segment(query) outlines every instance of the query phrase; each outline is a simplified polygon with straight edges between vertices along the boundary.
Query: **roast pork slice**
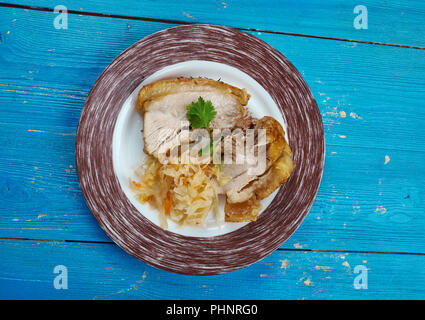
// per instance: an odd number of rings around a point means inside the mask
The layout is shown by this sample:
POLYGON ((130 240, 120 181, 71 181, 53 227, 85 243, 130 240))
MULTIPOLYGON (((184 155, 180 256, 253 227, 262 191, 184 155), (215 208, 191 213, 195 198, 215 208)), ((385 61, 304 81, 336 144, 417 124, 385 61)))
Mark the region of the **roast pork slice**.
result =
POLYGON ((145 86, 139 91, 137 107, 138 111, 142 113, 144 117, 144 134, 145 152, 157 157, 160 150, 165 151, 161 147, 165 146, 174 147, 180 137, 182 124, 186 121, 186 106, 197 101, 200 96, 206 101, 210 100, 217 113, 215 117, 210 124, 210 128, 231 128, 235 127, 237 122, 241 122, 250 116, 248 110, 244 107, 247 103, 249 99, 249 95, 244 89, 240 89, 221 82, 203 78, 178 78, 159 81, 145 86))
MULTIPOLYGON (((245 155, 238 155, 244 159, 243 164, 227 164, 223 165, 223 172, 232 179, 222 188, 227 196, 227 203, 239 203, 244 202, 253 197, 257 190, 261 188, 261 195, 270 194, 282 183, 287 179, 286 174, 282 173, 284 169, 280 170, 283 155, 286 154, 285 158, 285 163, 290 168, 289 173, 293 168, 289 166, 292 161, 292 154, 288 144, 286 143, 284 130, 278 121, 273 118, 266 116, 256 121, 255 129, 264 129, 266 134, 266 153, 265 164, 262 170, 253 175, 249 168, 259 165, 246 156, 246 152, 242 151, 245 155), (266 181, 271 185, 268 189, 266 181)), ((226 140, 232 139, 233 157, 235 160, 237 153, 242 149, 237 147, 241 144, 241 139, 238 132, 223 139, 226 140)), ((254 147, 258 153, 261 144, 259 139, 257 139, 254 147)), ((230 143, 226 144, 224 146, 225 152, 230 143)))

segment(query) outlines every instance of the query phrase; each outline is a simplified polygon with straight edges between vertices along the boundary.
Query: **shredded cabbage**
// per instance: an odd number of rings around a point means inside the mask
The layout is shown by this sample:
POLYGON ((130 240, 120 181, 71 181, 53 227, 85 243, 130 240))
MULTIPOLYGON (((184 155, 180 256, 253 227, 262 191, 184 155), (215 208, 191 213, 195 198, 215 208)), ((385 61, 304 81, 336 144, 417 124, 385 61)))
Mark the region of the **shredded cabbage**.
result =
POLYGON ((151 156, 149 156, 146 161, 139 166, 135 171, 139 178, 139 181, 130 180, 130 188, 134 191, 136 196, 141 203, 148 203, 159 211, 160 224, 165 230, 168 226, 167 219, 170 219, 180 225, 199 225, 204 226, 207 216, 212 209, 218 222, 220 219, 220 213, 218 209, 218 195, 220 192, 220 186, 226 184, 229 180, 215 164, 161 164, 158 160, 151 156))

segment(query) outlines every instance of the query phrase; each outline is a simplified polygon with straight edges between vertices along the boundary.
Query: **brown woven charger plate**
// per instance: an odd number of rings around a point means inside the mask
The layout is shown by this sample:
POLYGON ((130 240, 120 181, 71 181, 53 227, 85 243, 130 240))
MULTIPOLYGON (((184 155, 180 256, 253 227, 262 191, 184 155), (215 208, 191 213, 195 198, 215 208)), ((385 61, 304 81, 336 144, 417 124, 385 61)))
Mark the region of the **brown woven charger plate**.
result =
POLYGON ((155 33, 137 42, 120 54, 105 70, 96 82, 89 94, 81 114, 76 140, 76 161, 80 184, 88 206, 102 228, 114 242, 131 255, 155 267, 176 273, 196 275, 204 275, 226 273, 249 265, 265 257, 283 244, 299 226, 311 207, 318 191, 324 166, 325 148, 322 119, 316 103, 307 85, 293 65, 280 53, 262 40, 236 29, 211 25, 186 25, 172 28, 155 33), (262 213, 258 220, 227 234, 211 237, 189 237, 161 229, 138 212, 123 192, 113 169, 112 142, 114 127, 121 107, 126 99, 145 78, 166 66, 190 60, 199 60, 223 63, 239 69, 253 78, 268 92, 279 108, 286 122, 289 141, 294 154, 294 170, 291 176, 279 190, 272 202, 262 213))

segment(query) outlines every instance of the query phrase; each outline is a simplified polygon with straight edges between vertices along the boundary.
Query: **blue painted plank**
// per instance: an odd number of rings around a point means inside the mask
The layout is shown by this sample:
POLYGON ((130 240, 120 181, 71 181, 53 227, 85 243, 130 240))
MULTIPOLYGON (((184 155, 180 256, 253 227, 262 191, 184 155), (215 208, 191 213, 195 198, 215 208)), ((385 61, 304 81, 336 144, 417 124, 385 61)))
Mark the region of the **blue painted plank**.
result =
MULTIPOLYGON (((326 128, 326 143, 344 146, 361 146, 418 151, 425 151, 425 111, 423 107, 425 103, 425 50, 420 50, 363 44, 350 43, 327 40, 269 34, 255 32, 253 34, 269 43, 288 57, 303 75, 317 100, 326 128)), ((151 33, 172 26, 168 24, 72 15, 68 22, 76 27, 57 31, 53 26, 53 14, 48 12, 25 11, 21 9, 0 8, 0 31, 2 35, 0 58, 0 89, 7 92, 31 91, 35 95, 43 95, 45 88, 55 89, 57 94, 78 96, 81 102, 97 78, 110 61, 124 49, 141 38, 151 33), (33 37, 27 37, 28 30, 32 30, 33 37)), ((45 109, 36 108, 26 121, 35 124, 45 121, 45 109)), ((2 115, 2 122, 21 123, 14 113, 2 115)), ((72 127, 77 121, 79 110, 73 112, 68 124, 72 127)), ((47 102, 54 100, 54 93, 49 93, 47 102)), ((15 101, 4 101, 5 108, 15 101)), ((27 100, 16 97, 18 103, 27 100)))
POLYGON ((135 259, 113 244, 90 244, 38 241, 9 241, 0 241, 0 299, 7 299, 425 299, 425 272, 423 267, 425 256, 415 255, 291 251, 276 251, 264 259, 248 267, 228 274, 213 276, 184 276, 155 269, 135 259), (68 274, 68 289, 58 290, 54 288, 54 278, 58 275, 52 272, 57 265, 66 266, 68 274), (355 268, 360 265, 367 269, 367 289, 355 289, 354 282, 359 273, 355 273, 355 268))
MULTIPOLYGON (((306 221, 285 246, 321 249, 424 252, 424 218, 422 214, 424 207, 424 171, 423 156, 425 132, 423 126, 424 76, 422 72, 425 62, 423 50, 417 50, 368 45, 347 45, 331 41, 254 33, 273 45, 290 58, 304 75, 318 101, 324 121, 327 147, 327 160, 323 183, 316 203, 306 221), (387 155, 391 161, 385 165, 387 155), (399 58, 398 66, 392 63, 399 58)), ((0 30, 5 35, 0 54, 0 86, 1 144, 8 146, 0 152, 2 200, 7 204, 0 219, 1 237, 11 237, 108 241, 88 211, 79 189, 74 166, 74 140, 79 114, 90 86, 113 56, 140 37, 167 26, 163 24, 95 17, 73 16, 71 21, 81 28, 58 31, 53 28, 49 19, 50 14, 14 9, 1 9, 0 30), (37 46, 26 35, 30 29, 36 30, 37 46)))
MULTIPOLYGON (((181 21, 188 23, 205 23, 222 24, 234 27, 250 29, 259 29, 279 32, 294 33, 325 37, 339 38, 425 47, 425 30, 423 26, 425 11, 425 5, 423 1, 401 1, 367 0, 360 3, 356 0, 340 1, 336 0, 324 1, 311 0, 302 2, 294 0, 270 0, 266 3, 252 0, 206 1, 187 0, 183 1, 111 1, 101 1, 68 0, 59 2, 70 10, 83 11, 113 15, 123 15, 154 19, 167 19, 181 21), (359 5, 366 6, 368 18, 367 29, 355 29, 354 20, 360 13, 354 13, 354 8, 359 5)), ((43 7, 53 9, 58 3, 51 0, 27 0, 13 1, 8 2, 43 7)))
MULTIPOLYGON (((421 213, 425 212, 425 169, 423 152, 399 151, 383 149, 343 147, 330 145, 327 149, 324 176, 316 201, 310 213, 299 229, 283 247, 290 248, 411 252, 425 252, 425 216, 421 213)), ((71 240, 110 241, 101 230, 87 208, 79 188, 74 159, 75 136, 71 128, 50 127, 46 125, 33 129, 25 124, 17 125, 5 124, 0 127, 0 144, 5 146, 0 157, 0 198, 4 206, 0 218, 0 237, 71 240)))

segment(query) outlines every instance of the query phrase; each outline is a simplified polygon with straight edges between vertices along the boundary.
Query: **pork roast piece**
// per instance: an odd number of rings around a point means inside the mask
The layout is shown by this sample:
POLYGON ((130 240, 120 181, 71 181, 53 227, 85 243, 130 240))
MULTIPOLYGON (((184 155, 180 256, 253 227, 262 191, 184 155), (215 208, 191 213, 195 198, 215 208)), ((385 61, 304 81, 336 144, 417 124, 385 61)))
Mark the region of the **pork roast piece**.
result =
MULTIPOLYGON (((227 202, 232 203, 240 203, 249 200, 254 194, 258 194, 257 190, 263 187, 266 182, 270 185, 266 189, 270 191, 260 199, 264 199, 286 180, 292 170, 292 164, 288 162, 290 158, 292 162, 292 154, 291 150, 286 142, 284 130, 278 121, 271 117, 266 116, 255 121, 255 129, 261 129, 265 130, 266 136, 266 163, 263 170, 254 175, 249 170, 251 166, 256 166, 256 164, 250 165, 247 157, 244 164, 225 164, 222 166, 224 174, 232 179, 223 188, 227 196, 227 202), (283 161, 284 158, 287 165, 287 174, 283 174, 281 170, 274 170, 280 165, 276 164, 278 160, 283 161)), ((238 132, 237 133, 224 139, 225 140, 233 138, 234 141, 232 149, 234 153, 238 153, 238 144, 240 144, 240 135, 247 136, 238 132)), ((258 140, 254 146, 256 152, 260 145, 258 140)), ((262 191, 261 195, 268 192, 262 191)), ((224 143, 224 148, 226 148, 226 143, 224 143)), ((235 160, 236 154, 233 155, 235 160)))
POLYGON ((164 152, 164 149, 172 148, 179 141, 181 130, 181 122, 186 120, 186 106, 197 100, 200 96, 206 101, 210 100, 217 113, 215 117, 210 124, 210 128, 234 128, 238 122, 243 123, 245 118, 249 117, 249 112, 244 106, 247 104, 250 96, 245 89, 240 89, 232 86, 225 83, 204 78, 179 78, 159 81, 145 86, 139 91, 137 109, 144 117, 144 127, 143 134, 145 147, 145 152, 158 158, 159 151, 164 152))
POLYGON ((266 164, 264 172, 258 175, 252 175, 248 174, 249 165, 235 167, 235 165, 231 165, 224 167, 225 173, 232 176, 232 180, 223 188, 227 196, 224 210, 225 212, 225 221, 230 222, 253 221, 257 219, 261 206, 260 200, 265 199, 285 182, 289 177, 293 169, 292 151, 286 141, 284 131, 279 122, 273 118, 269 117, 264 117, 256 121, 256 129, 266 129, 266 164))

